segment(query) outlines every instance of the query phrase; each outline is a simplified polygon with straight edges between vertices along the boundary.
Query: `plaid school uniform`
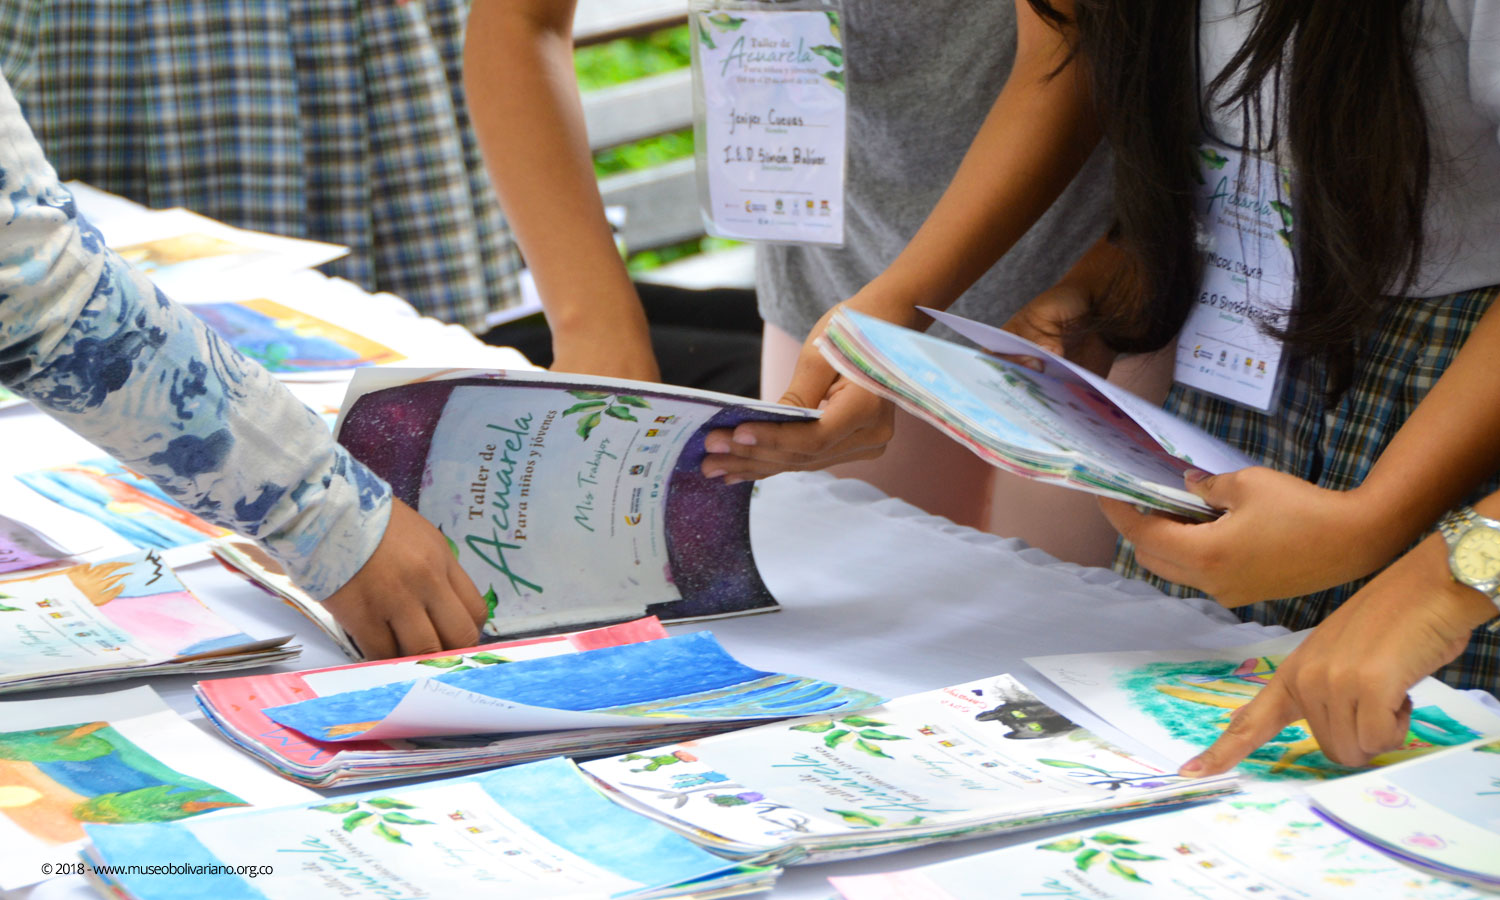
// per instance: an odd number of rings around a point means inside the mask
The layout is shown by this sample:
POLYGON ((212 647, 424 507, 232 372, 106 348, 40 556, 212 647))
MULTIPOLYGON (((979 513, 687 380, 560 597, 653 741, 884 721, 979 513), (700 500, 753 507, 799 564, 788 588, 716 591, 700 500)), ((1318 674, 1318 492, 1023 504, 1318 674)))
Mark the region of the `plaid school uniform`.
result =
POLYGON ((242 227, 348 245, 352 253, 324 268, 369 290, 396 292, 426 314, 482 331, 487 313, 518 302, 519 255, 503 220, 470 127, 460 76, 466 0, 365 0, 0 0, 0 59, 33 128, 62 178, 81 180, 154 207, 183 206, 242 227))
MULTIPOLYGON (((1320 387, 1326 383, 1326 369, 1319 361, 1294 361, 1286 374, 1277 411, 1267 416, 1181 385, 1174 385, 1164 405, 1167 409, 1242 450, 1269 467, 1333 490, 1346 490, 1360 485, 1385 447, 1457 354, 1471 330, 1500 292, 1500 285, 1434 298, 1405 298, 1392 302, 1359 354, 1354 384, 1333 406, 1326 403, 1320 387)), ((1301 597, 1258 603, 1235 610, 1244 619, 1299 630, 1314 627, 1366 582, 1367 578, 1301 597)), ((1493 690, 1500 686, 1500 634, 1477 628, 1462 656, 1436 674, 1454 687, 1493 690)), ((1131 544, 1121 540, 1113 565, 1125 575, 1146 580, 1173 596, 1204 596, 1194 589, 1166 581, 1146 571, 1136 561, 1131 544)), ((1493 476, 1465 501, 1472 503, 1500 487, 1500 476, 1493 476)))

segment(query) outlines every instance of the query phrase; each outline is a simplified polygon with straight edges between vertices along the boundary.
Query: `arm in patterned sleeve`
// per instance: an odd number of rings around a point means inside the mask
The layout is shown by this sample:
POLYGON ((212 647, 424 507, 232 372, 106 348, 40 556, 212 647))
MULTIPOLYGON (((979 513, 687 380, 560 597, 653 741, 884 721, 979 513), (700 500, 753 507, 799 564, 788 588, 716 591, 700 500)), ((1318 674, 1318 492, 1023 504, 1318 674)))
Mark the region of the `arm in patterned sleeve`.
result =
POLYGON ((308 592, 322 600, 346 583, 368 560, 384 533, 391 506, 389 487, 334 442, 325 425, 261 367, 239 354, 104 247, 100 235, 80 217, 32 135, 8 86, 0 81, 0 381, 134 469, 152 478, 179 503, 206 519, 261 540, 308 592))

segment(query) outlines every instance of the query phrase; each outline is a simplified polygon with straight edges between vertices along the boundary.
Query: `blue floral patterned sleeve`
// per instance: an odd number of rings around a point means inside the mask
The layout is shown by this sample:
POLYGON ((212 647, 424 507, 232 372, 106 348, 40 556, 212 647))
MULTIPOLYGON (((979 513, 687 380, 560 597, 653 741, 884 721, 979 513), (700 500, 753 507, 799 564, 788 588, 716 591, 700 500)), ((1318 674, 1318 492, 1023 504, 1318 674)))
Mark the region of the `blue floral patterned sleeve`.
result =
POLYGON ((172 302, 104 246, 100 234, 81 217, 36 142, 8 85, 0 78, 0 381, 132 468, 152 478, 177 501, 203 518, 260 540, 305 590, 321 600, 343 585, 367 561, 385 531, 391 503, 389 486, 337 446, 325 425, 258 364, 239 355, 192 314, 172 302))

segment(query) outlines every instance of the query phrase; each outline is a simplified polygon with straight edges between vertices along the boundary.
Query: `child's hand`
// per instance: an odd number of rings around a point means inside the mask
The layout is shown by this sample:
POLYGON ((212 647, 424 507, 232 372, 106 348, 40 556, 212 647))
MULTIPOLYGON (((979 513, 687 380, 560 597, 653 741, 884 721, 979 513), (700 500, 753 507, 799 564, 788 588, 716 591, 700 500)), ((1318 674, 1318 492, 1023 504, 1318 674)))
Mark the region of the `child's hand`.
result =
POLYGON ((1304 719, 1326 757, 1344 766, 1361 766, 1381 753, 1400 748, 1406 742, 1411 706, 1407 691, 1412 685, 1460 655, 1473 629, 1494 616, 1495 609, 1486 596, 1450 578, 1443 541, 1434 535, 1385 570, 1325 619, 1279 667, 1272 681, 1249 703, 1237 710, 1225 732, 1211 747, 1182 767, 1180 775, 1198 777, 1227 771, 1291 723, 1304 719))
POLYGON ((351 580, 324 601, 324 605, 370 660, 475 646, 486 612, 485 602, 454 558, 441 534, 415 511, 399 500, 393 500, 388 527, 374 554, 351 580))

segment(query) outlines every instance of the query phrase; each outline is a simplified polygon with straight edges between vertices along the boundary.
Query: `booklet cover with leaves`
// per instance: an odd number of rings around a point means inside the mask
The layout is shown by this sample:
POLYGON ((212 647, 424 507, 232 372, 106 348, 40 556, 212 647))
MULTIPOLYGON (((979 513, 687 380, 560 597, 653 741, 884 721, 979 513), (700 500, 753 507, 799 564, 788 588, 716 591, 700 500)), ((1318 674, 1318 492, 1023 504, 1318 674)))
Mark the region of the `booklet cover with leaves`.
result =
POLYGON ((1422 875, 1367 848, 1319 818, 1303 800, 1283 795, 1256 794, 1229 798, 1210 804, 1078 831, 1041 842, 1002 849, 904 871, 830 878, 843 900, 991 900, 996 897, 997 874, 1003 873, 1006 896, 1143 900, 1293 900, 1316 898, 1365 900, 1479 900, 1483 895, 1454 883, 1422 875))
POLYGON ((1184 472, 1194 467, 1217 474, 1256 464, 1241 452, 1077 366, 1018 336, 952 315, 927 311, 984 348, 966 347, 841 308, 835 313, 817 344, 838 372, 925 420, 994 465, 1024 477, 1119 499, 1198 520, 1213 518, 1218 513, 1184 488, 1184 472))
POLYGON ((903 698, 857 714, 809 717, 591 762, 581 766, 621 803, 663 823, 715 852, 740 859, 798 863, 874 854, 924 844, 1044 825, 1076 818, 1200 799, 1237 789, 1232 775, 1192 780, 1088 732, 1048 706, 1011 677, 1004 675, 903 698))
POLYGON ((0 702, 0 876, 0 891, 11 890, 46 879, 43 864, 68 860, 84 845, 86 823, 158 823, 255 805, 273 806, 317 799, 311 792, 273 777, 172 712, 148 686, 89 696, 0 702))
POLYGON ((1307 792, 1316 810, 1346 832, 1389 855, 1442 877, 1459 880, 1492 891, 1500 890, 1500 727, 1489 737, 1376 770, 1312 786, 1307 792))
POLYGON ((394 493, 444 532, 455 556, 491 606, 487 632, 507 636, 623 621, 650 614, 672 622, 771 611, 777 607, 756 568, 749 537, 750 483, 729 486, 699 473, 707 431, 748 421, 796 421, 817 417, 815 412, 727 395, 641 382, 525 371, 383 369, 360 369, 353 378, 338 424, 338 438, 355 456, 391 483, 394 493))
POLYGON ((769 889, 776 871, 741 866, 705 852, 668 830, 619 808, 600 795, 567 759, 555 759, 482 774, 280 808, 154 825, 86 826, 91 843, 84 855, 96 867, 118 867, 117 874, 92 874, 104 894, 139 900, 175 900, 189 895, 274 900, 480 896, 520 900, 691 898, 725 897, 769 889), (171 867, 220 873, 187 878, 169 873, 171 867))
POLYGON ((145 551, 110 561, 78 565, 0 580, 0 693, 177 672, 207 672, 268 664, 296 657, 301 648, 288 644, 291 635, 256 640, 213 611, 186 589, 156 552, 145 551))

